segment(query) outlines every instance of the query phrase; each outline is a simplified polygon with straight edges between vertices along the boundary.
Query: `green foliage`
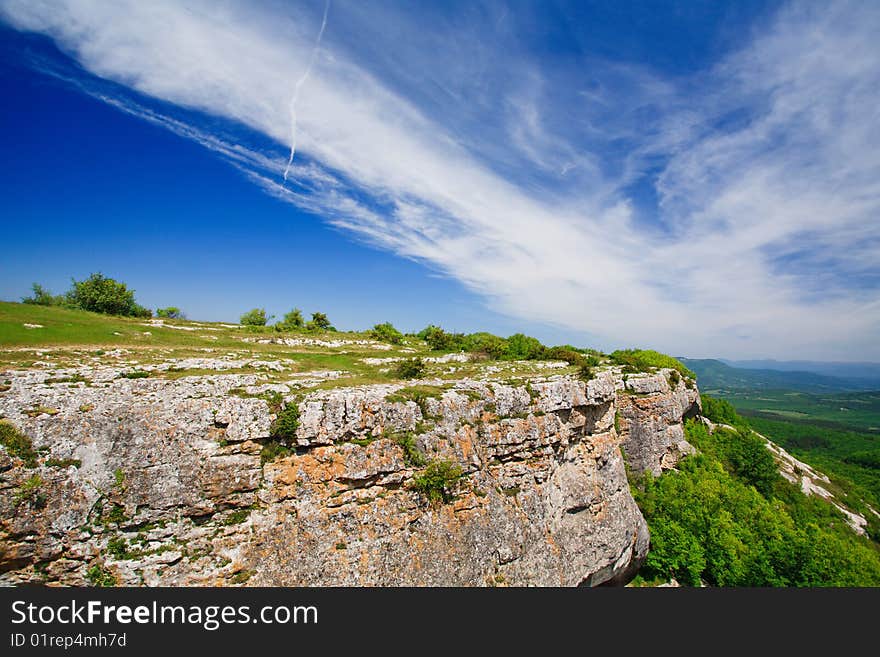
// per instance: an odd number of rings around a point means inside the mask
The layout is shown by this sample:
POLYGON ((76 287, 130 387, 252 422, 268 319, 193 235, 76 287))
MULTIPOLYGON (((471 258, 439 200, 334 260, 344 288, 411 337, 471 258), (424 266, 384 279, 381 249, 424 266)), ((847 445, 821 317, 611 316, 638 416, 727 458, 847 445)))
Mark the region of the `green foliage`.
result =
POLYGON ((292 452, 291 448, 277 441, 270 441, 263 445, 260 452, 261 465, 273 461, 286 456, 289 456, 292 452))
POLYGON ((677 471, 670 471, 655 479, 649 473, 634 482, 633 493, 649 525, 652 546, 641 574, 646 580, 676 578, 684 584, 697 585, 701 580, 717 586, 880 586, 880 553, 871 542, 853 533, 837 510, 822 499, 805 497, 798 488, 776 477, 771 487, 762 455, 752 449, 759 444, 739 432, 719 430, 710 435, 703 425, 690 421, 687 426, 687 439, 699 447, 702 453, 682 459, 677 471))
POLYGON ((306 324, 306 328, 310 330, 324 330, 333 331, 335 330, 326 314, 321 312, 314 312, 310 321, 306 324))
POLYGON ((231 512, 226 517, 223 522, 223 525, 229 526, 244 523, 250 515, 253 509, 251 508, 244 508, 242 509, 237 509, 231 512))
POLYGON ((496 359, 504 358, 507 353, 507 340, 485 332, 479 332, 463 336, 462 340, 463 348, 469 352, 479 354, 489 358, 496 359))
POLYGON ((156 312, 156 316, 160 318, 173 319, 180 319, 184 318, 183 312, 177 307, 173 307, 161 308, 157 308, 156 312))
POLYGON ((73 280, 73 287, 67 294, 67 301, 72 305, 83 310, 111 315, 142 317, 151 317, 153 312, 136 303, 134 297, 134 291, 127 288, 126 284, 104 276, 100 273, 94 273, 84 281, 73 280))
POLYGON ((688 439, 695 446, 705 453, 710 454, 722 462, 727 470, 745 484, 754 486, 765 497, 771 497, 775 486, 781 481, 774 458, 762 439, 749 429, 743 426, 741 419, 733 418, 743 428, 733 431, 719 427, 710 435, 705 425, 694 420, 689 420, 686 425, 688 439))
POLYGON ((400 361, 394 369, 394 373, 398 378, 407 379, 413 379, 421 377, 424 373, 426 368, 424 361, 420 358, 416 357, 417 358, 411 358, 400 361))
POLYGON ((41 490, 44 482, 38 474, 34 474, 24 481, 13 496, 13 506, 16 507, 26 504, 38 509, 45 506, 47 499, 45 493, 41 490))
POLYGON ((734 426, 746 426, 745 421, 737 412, 733 405, 726 400, 713 398, 708 395, 704 394, 701 397, 703 411, 703 415, 714 422, 734 426))
POLYGON ((290 445, 295 439, 297 429, 299 425, 299 413, 298 404, 294 401, 289 402, 285 405, 280 394, 276 392, 267 396, 267 401, 271 412, 275 414, 276 418, 272 423, 270 430, 271 439, 263 445, 260 454, 262 464, 290 455, 293 451, 290 445))
POLYGON ((52 457, 46 460, 45 466, 50 467, 66 468, 72 466, 80 468, 82 464, 81 460, 68 458, 69 459, 59 459, 52 457))
POLYGON ((580 367, 595 367, 599 365, 600 361, 597 355, 590 353, 586 354, 576 348, 569 346, 558 346, 545 349, 543 357, 550 360, 561 360, 573 365, 580 367))
POLYGON ((289 440, 295 439, 296 435, 296 431, 299 425, 299 412, 298 405, 294 402, 289 402, 284 408, 277 412, 276 417, 271 426, 271 434, 273 438, 289 440))
POLYGON ((110 524, 116 524, 118 525, 126 522, 128 518, 125 513, 125 510, 123 506, 118 504, 113 504, 109 512, 105 513, 103 507, 100 510, 99 515, 101 524, 105 525, 110 524))
POLYGON ((134 370, 136 371, 126 372, 121 374, 119 378, 134 379, 138 379, 147 378, 151 376, 150 372, 141 370, 134 370))
POLYGON ((32 468, 37 466, 37 454, 29 437, 21 432, 12 424, 4 420, 0 420, 0 442, 6 449, 9 454, 22 460, 27 467, 32 468))
POLYGON ((594 373, 593 369, 588 365, 584 364, 579 367, 578 372, 578 378, 586 382, 594 378, 594 373))
POLYGON ((437 351, 454 352, 464 351, 497 360, 563 360, 572 365, 579 366, 586 365, 592 367, 599 365, 598 352, 576 348, 570 345, 547 347, 535 338, 520 333, 504 338, 485 332, 479 332, 470 334, 450 333, 435 325, 430 325, 415 335, 427 342, 430 349, 437 351))
POLYGON ((116 585, 117 581, 115 576, 109 571, 103 568, 103 566, 99 564, 95 564, 88 569, 86 574, 87 578, 92 585, 98 587, 112 587, 116 585))
POLYGON ((432 504, 449 503, 454 499, 454 487, 463 475, 461 468, 452 462, 443 460, 434 460, 429 463, 425 470, 413 477, 412 486, 432 504))
POLYGON ((545 348, 540 341, 535 338, 518 333, 508 337, 506 342, 507 346, 504 356, 505 359, 516 360, 532 360, 544 357, 545 348))
POLYGON ((610 357, 615 363, 629 367, 636 371, 650 371, 654 368, 672 368, 685 377, 696 378, 693 372, 676 359, 672 357, 653 350, 628 349, 611 352, 610 357))
POLYGON ((276 327, 280 327, 281 330, 296 330, 304 328, 304 320, 302 312, 299 308, 295 308, 285 314, 283 320, 280 322, 276 323, 276 327))
POLYGON ((867 451, 855 452, 844 457, 844 462, 860 465, 871 469, 880 470, 880 450, 875 450, 873 451, 867 451))
POLYGON ((412 432, 400 432, 398 433, 393 433, 388 436, 393 442, 402 448, 404 455, 404 461, 408 466, 415 467, 419 467, 425 465, 426 460, 423 454, 418 448, 416 441, 415 436, 412 432))
POLYGON ((373 339, 388 342, 396 345, 402 343, 404 335, 389 322, 375 325, 370 332, 370 335, 373 339))
POLYGON ((452 352, 453 351, 459 351, 464 348, 463 341, 464 336, 461 334, 448 333, 438 326, 430 325, 417 334, 419 338, 425 340, 431 350, 452 352))
POLYGON ((127 541, 124 537, 119 536, 110 539, 107 544, 107 550, 115 559, 120 560, 127 558, 129 553, 127 541))
POLYGON ((265 326, 268 320, 268 316, 264 308, 254 308, 240 316, 240 324, 246 326, 265 326))
POLYGON ((26 304, 49 306, 62 306, 66 301, 64 295, 54 295, 38 283, 33 283, 32 286, 33 295, 30 297, 23 297, 22 302, 26 304))
MULTIPOLYGON (((749 416, 749 423, 759 432, 769 437, 801 460, 820 469, 831 477, 835 485, 843 489, 848 495, 847 501, 852 504, 858 499, 862 499, 876 509, 880 509, 880 470, 873 466, 871 456, 880 451, 880 436, 867 431, 859 431, 828 426, 812 422, 793 420, 784 421, 757 416, 749 416)), ((860 509, 869 521, 877 517, 866 509, 860 509)), ((880 539, 879 531, 875 535, 880 539)))

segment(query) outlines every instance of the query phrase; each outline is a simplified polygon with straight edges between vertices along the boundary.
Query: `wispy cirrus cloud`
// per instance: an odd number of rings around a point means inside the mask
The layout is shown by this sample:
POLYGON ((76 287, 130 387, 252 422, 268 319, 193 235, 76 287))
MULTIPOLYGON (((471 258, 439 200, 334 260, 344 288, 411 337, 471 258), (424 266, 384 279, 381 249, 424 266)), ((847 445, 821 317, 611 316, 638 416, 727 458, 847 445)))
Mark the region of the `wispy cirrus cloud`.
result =
POLYGON ((519 44, 515 12, 501 5, 448 15, 415 16, 397 7, 335 1, 315 67, 297 102, 298 144, 290 185, 283 185, 291 94, 311 56, 323 2, 281 8, 275 4, 0 0, 0 16, 18 29, 45 33, 91 74, 116 83, 105 89, 81 74, 82 87, 121 109, 192 139, 230 160, 266 191, 314 212, 343 230, 404 257, 419 259, 458 279, 504 313, 593 334, 606 344, 645 344, 688 355, 879 358, 880 308, 880 134, 877 130, 880 93, 880 10, 867 3, 796 3, 757 28, 738 49, 683 80, 651 71, 649 63, 610 62, 596 56, 547 59, 519 44), (237 138, 235 130, 221 130, 207 117, 222 117, 262 137, 258 145, 237 138), (148 107, 147 97, 164 101, 161 109, 148 107))

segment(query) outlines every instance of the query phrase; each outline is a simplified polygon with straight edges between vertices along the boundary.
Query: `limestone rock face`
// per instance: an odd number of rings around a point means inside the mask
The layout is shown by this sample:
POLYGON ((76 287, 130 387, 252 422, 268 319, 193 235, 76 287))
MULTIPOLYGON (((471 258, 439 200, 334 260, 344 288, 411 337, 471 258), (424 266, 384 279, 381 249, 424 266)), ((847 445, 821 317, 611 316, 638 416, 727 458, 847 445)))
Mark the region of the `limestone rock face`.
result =
POLYGON ((699 393, 696 387, 690 387, 674 370, 666 369, 654 374, 640 374, 620 375, 616 382, 618 393, 618 430, 629 467, 637 474, 647 470, 656 476, 664 470, 674 468, 683 456, 695 452, 694 447, 684 439, 683 420, 701 412, 699 393))
POLYGON ((226 373, 170 379, 122 379, 91 369, 88 383, 50 384, 46 372, 6 371, 9 387, 0 397, 0 415, 29 437, 39 456, 33 468, 0 446, 0 584, 47 583, 82 586, 105 576, 122 585, 591 585, 626 582, 632 576, 649 549, 647 527, 629 491, 615 418, 621 429, 627 455, 638 464, 661 468, 682 451, 681 417, 699 403, 697 393, 680 385, 671 390, 664 375, 626 379, 608 370, 587 383, 562 375, 539 377, 521 384, 473 380, 418 382, 422 394, 408 397, 403 385, 375 385, 297 393, 283 385, 256 386, 254 375, 226 373), (279 457, 261 460, 261 451, 276 440, 270 436, 277 406, 258 396, 266 390, 281 394, 285 404, 298 406, 300 424, 279 457), (449 481, 442 500, 431 502, 414 482, 432 461, 456 465, 462 477, 449 481))

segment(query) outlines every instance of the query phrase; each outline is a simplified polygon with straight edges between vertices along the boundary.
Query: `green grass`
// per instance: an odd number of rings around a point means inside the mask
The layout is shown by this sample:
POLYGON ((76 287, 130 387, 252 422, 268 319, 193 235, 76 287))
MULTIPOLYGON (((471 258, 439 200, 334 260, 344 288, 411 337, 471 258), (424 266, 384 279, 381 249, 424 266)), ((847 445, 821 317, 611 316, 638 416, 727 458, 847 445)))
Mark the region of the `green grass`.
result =
POLYGON ((618 364, 623 365, 633 371, 650 371, 655 368, 672 368, 684 376, 692 379, 696 378, 695 374, 677 359, 653 350, 632 349, 614 351, 610 355, 611 360, 618 364))
MULTIPOLYGON (((371 358, 420 358, 432 354, 425 341, 409 336, 389 350, 375 349, 367 345, 347 344, 337 347, 314 345, 259 344, 245 339, 278 338, 359 341, 372 339, 369 332, 277 331, 272 327, 240 327, 186 320, 165 320, 166 327, 147 325, 149 320, 110 316, 66 308, 0 302, 0 370, 42 368, 34 363, 51 363, 54 369, 101 365, 118 368, 116 376, 123 378, 153 378, 170 380, 191 376, 256 375, 256 385, 295 381, 295 374, 329 370, 343 372, 338 378, 311 380, 304 389, 318 390, 401 382, 393 363, 368 364, 362 361, 371 358), (244 360, 280 361, 285 369, 280 372, 248 366, 222 370, 173 368, 160 371, 147 367, 188 358, 228 358, 244 360), (166 328, 171 325, 196 329, 191 331, 166 328), (38 324, 44 328, 26 329, 24 324, 38 324)), ((535 361, 478 360, 473 362, 427 365, 427 376, 450 381, 468 378, 495 380, 520 379, 523 383, 534 377, 552 374, 577 374, 576 366, 550 370, 537 369, 535 361)), ((61 373, 50 376, 49 383, 89 383, 83 375, 61 373)), ((9 389, 9 381, 0 377, 0 395, 9 389)), ((428 395, 417 395, 409 398, 423 405, 428 395)), ((54 412, 55 409, 31 409, 34 415, 54 412)))

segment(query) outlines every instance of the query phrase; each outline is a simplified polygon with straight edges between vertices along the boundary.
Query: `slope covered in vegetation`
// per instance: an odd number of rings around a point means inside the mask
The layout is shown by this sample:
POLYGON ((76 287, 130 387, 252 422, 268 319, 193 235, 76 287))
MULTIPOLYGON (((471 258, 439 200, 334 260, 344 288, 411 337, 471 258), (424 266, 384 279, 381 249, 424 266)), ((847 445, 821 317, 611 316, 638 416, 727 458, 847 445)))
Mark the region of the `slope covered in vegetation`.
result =
POLYGON ((729 404, 706 398, 705 411, 712 419, 734 427, 716 426, 713 432, 697 420, 690 420, 685 428, 688 439, 700 452, 683 460, 677 469, 657 477, 632 476, 632 491, 650 527, 651 549, 639 577, 646 582, 674 579, 685 585, 742 586, 880 586, 880 551, 876 542, 855 534, 837 509, 823 499, 805 494, 779 475, 772 455, 742 417, 738 416, 729 404))

